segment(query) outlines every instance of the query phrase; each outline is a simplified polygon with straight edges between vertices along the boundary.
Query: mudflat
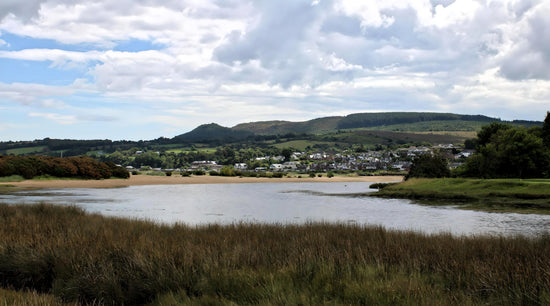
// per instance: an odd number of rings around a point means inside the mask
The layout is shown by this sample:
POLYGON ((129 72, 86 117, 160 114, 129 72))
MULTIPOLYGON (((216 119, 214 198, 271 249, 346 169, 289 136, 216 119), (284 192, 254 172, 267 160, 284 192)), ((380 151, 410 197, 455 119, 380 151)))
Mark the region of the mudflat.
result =
POLYGON ((317 177, 313 178, 307 177, 301 178, 291 177, 276 178, 246 177, 241 177, 203 176, 197 176, 183 177, 178 175, 172 176, 133 175, 128 179, 87 180, 70 180, 66 179, 54 180, 27 180, 19 182, 7 182, 1 183, 17 186, 15 187, 38 188, 110 188, 140 185, 162 185, 185 184, 223 184, 246 183, 273 183, 304 182, 389 182, 402 181, 404 177, 400 176, 336 176, 331 178, 325 177, 317 177))

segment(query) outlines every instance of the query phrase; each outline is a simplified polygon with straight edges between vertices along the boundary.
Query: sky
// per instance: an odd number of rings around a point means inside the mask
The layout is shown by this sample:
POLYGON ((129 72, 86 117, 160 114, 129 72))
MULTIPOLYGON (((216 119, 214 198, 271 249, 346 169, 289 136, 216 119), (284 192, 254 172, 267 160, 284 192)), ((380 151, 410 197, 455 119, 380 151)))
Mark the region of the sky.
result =
POLYGON ((550 104, 550 0, 416 0, 355 1, 295 0, 116 0, 1 0, 0 5, 0 141, 32 140, 45 138, 84 139, 143 140, 175 136, 189 131, 201 124, 213 122, 230 127, 243 122, 274 120, 302 121, 327 116, 339 116, 361 112, 406 111, 449 112, 463 114, 481 114, 506 120, 544 120, 550 104))

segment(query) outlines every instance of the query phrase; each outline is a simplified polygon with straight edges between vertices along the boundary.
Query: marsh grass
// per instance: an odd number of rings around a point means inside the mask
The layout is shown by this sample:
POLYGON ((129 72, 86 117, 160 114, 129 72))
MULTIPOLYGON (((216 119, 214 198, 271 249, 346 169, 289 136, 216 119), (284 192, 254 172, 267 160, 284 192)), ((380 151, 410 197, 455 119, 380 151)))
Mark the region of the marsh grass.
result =
POLYGON ((406 198, 420 201, 427 204, 440 204, 445 203, 454 205, 461 204, 464 208, 491 211, 550 214, 550 180, 536 179, 521 180, 517 179, 475 179, 453 178, 443 178, 441 179, 411 179, 401 183, 388 186, 370 196, 375 196, 399 198, 406 198))
POLYGON ((48 294, 41 294, 34 291, 18 291, 8 290, 0 288, 0 306, 20 306, 29 305, 46 306, 69 305, 78 305, 75 303, 70 304, 66 303, 62 303, 59 299, 52 295, 48 294))
POLYGON ((550 235, 533 238, 521 237, 454 237, 449 234, 429 235, 410 232, 389 231, 379 227, 337 224, 276 225, 258 224, 209 225, 194 227, 183 225, 168 225, 88 214, 77 208, 44 204, 34 205, 2 205, 0 209, 0 285, 5 288, 51 294, 62 301, 95 304, 123 304, 128 305, 150 303, 155 305, 178 304, 363 304, 438 305, 459 304, 518 304, 533 305, 550 303, 550 235))
POLYGON ((22 176, 18 175, 10 175, 12 176, 8 176, 0 177, 0 182, 19 182, 24 180, 24 178, 22 176))

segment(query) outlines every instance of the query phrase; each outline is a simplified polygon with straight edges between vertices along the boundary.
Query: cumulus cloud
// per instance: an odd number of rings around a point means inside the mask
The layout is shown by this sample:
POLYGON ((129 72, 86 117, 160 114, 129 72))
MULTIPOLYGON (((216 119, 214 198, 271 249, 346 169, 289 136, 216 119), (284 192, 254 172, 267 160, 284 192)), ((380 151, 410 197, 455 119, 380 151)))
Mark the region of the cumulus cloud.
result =
MULTIPOLYGON (((37 82, 10 82, 0 77, 0 101, 10 101, 32 108, 78 107, 76 114, 33 111, 38 116, 67 124, 73 120, 109 122, 119 117, 81 116, 83 109, 89 109, 91 114, 98 114, 96 104, 115 113, 125 104, 137 105, 151 112, 157 122, 173 122, 172 128, 184 128, 169 111, 177 109, 181 116, 229 123, 259 119, 305 119, 348 112, 380 110, 411 110, 501 113, 502 100, 509 108, 523 111, 522 103, 534 104, 539 113, 548 97, 550 72, 549 3, 542 0, 511 0, 495 1, 455 0, 389 1, 315 0, 249 1, 244 0, 216 1, 145 0, 97 1, 67 0, 5 0, 0 5, 0 33, 10 33, 0 39, 0 59, 23 65, 44 61, 53 72, 61 71, 75 79, 69 86, 42 85, 37 82), (13 37, 27 39, 23 47, 13 37), (143 43, 140 48, 133 48, 133 43, 143 43), (32 47, 33 39, 43 42, 32 47), (201 113, 208 113, 211 119, 203 118, 201 113)), ((524 119, 541 119, 534 112, 525 114, 524 119)))
POLYGON ((544 2, 525 11, 524 7, 521 8, 522 12, 522 17, 516 26, 516 35, 511 37, 510 47, 508 52, 504 53, 501 66, 501 72, 505 77, 513 80, 532 79, 550 79, 550 33, 548 30, 550 27, 550 21, 548 17, 550 14, 550 3, 544 2))
POLYGON ((24 1, 14 0, 3 0, 0 4, 0 20, 1 20, 10 14, 22 19, 27 20, 33 17, 37 16, 41 3, 46 1, 44 0, 28 0, 24 1))

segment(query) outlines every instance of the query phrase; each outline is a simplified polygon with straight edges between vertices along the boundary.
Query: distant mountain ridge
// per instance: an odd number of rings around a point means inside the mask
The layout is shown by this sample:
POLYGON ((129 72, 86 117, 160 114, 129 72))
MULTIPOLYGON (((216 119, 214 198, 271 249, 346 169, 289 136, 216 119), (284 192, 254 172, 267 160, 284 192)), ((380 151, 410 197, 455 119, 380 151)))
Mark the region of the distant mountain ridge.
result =
POLYGON ((326 132, 333 132, 338 130, 349 129, 374 128, 384 126, 403 125, 430 122, 450 122, 461 123, 468 122, 482 124, 486 124, 497 121, 527 126, 541 125, 543 123, 538 121, 516 120, 508 122, 498 118, 494 118, 482 115, 465 115, 450 113, 416 112, 383 112, 381 113, 357 113, 344 116, 334 116, 318 118, 306 121, 298 122, 276 120, 272 121, 262 121, 236 124, 233 128, 223 127, 214 123, 202 125, 189 132, 174 137, 174 139, 189 142, 204 140, 218 140, 222 141, 235 140, 242 140, 255 135, 283 135, 291 133, 298 134, 318 134, 326 132))

